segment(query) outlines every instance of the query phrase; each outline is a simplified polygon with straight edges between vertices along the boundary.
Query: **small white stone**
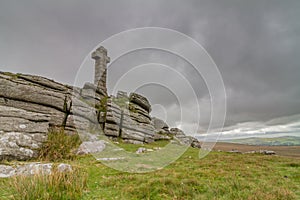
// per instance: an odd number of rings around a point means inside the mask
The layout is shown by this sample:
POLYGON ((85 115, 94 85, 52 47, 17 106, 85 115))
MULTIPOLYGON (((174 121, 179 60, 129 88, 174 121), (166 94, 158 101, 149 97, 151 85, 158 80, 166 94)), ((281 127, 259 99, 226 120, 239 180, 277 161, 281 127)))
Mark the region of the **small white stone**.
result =
POLYGON ((22 129, 25 129, 26 127, 26 125, 25 124, 21 124, 18 126, 22 129))
POLYGON ((68 172, 72 171, 72 169, 71 165, 62 163, 58 165, 57 168, 59 172, 68 172))
POLYGON ((147 152, 153 152, 155 150, 151 149, 146 149, 147 152))

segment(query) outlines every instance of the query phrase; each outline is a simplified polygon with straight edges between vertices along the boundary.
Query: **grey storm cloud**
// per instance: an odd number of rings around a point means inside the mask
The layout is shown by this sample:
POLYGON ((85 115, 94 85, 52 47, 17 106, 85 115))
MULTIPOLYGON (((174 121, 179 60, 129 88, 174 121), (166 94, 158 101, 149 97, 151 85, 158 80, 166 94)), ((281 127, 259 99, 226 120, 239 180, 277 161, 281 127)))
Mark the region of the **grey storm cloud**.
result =
MULTIPOLYGON (((69 84, 74 84, 76 74, 85 57, 99 43, 114 34, 133 28, 151 26, 169 28, 179 31, 193 38, 204 46, 219 68, 224 82, 227 96, 227 114, 225 126, 225 131, 242 130, 247 129, 250 123, 253 127, 250 132, 261 131, 265 126, 285 130, 282 125, 286 124, 291 132, 299 130, 298 124, 300 111, 300 20, 300 1, 296 0, 281 1, 277 0, 238 0, 205 0, 184 1, 176 0, 155 0, 149 1, 127 0, 106 1, 92 0, 80 1, 72 0, 56 1, 58 0, 46 1, 32 0, 22 1, 12 0, 8 1, 2 0, 0 4, 0 70, 41 75, 69 84)), ((199 122, 203 130, 208 126, 211 111, 208 91, 204 81, 194 73, 193 68, 183 61, 166 53, 150 51, 142 51, 122 57, 110 66, 109 73, 109 88, 113 88, 113 83, 127 70, 139 63, 154 61, 163 61, 180 72, 189 80, 195 91, 200 104, 201 117, 199 122)), ((146 95, 155 104, 161 104, 168 111, 168 122, 175 127, 178 117, 174 113, 175 98, 163 88, 146 86, 138 90, 146 95)), ((182 108, 191 114, 195 108, 187 96, 182 108)), ((187 131, 194 122, 192 114, 189 119, 185 124, 187 131)), ((168 76, 180 89, 180 83, 168 76)), ((87 76, 92 74, 92 68, 86 70, 87 76)))

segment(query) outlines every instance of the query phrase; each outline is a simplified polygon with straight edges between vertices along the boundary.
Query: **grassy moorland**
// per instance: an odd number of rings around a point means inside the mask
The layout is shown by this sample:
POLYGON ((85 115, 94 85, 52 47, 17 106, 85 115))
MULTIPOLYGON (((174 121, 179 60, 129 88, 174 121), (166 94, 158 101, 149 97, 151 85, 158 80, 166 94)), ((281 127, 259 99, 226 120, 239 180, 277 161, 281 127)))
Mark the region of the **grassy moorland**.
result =
MULTIPOLYGON (((300 199, 300 161, 299 159, 276 156, 270 156, 255 154, 233 154, 222 152, 212 152, 203 159, 198 159, 198 149, 189 148, 182 157, 175 162, 161 170, 149 173, 139 174, 133 174, 122 172, 109 168, 97 161, 91 156, 80 156, 70 160, 63 160, 59 162, 69 163, 77 169, 76 176, 65 176, 63 180, 59 175, 55 183, 56 178, 46 181, 39 181, 33 177, 24 179, 18 178, 0 179, 0 199, 24 199, 16 194, 17 189, 26 190, 27 186, 21 187, 22 184, 28 185, 30 182, 32 187, 25 192, 32 193, 50 193, 39 199, 51 199, 51 192, 62 193, 59 199, 85 199, 89 200, 100 199, 182 199, 222 199, 226 200, 235 199, 259 200, 284 199, 300 199), (46 188, 52 188, 52 190, 42 189, 43 183, 46 188), (39 184, 38 190, 32 186, 39 184), (55 187, 56 183, 60 187, 55 187)), ((133 152, 139 147, 138 145, 120 144, 121 147, 133 152)), ((146 147, 151 148, 155 145, 146 145, 146 147)))
POLYGON ((290 136, 286 136, 282 137, 266 138, 253 137, 251 138, 238 139, 230 140, 225 140, 224 142, 234 143, 252 145, 271 146, 300 146, 300 137, 290 136))
POLYGON ((251 145, 241 144, 231 143, 219 142, 214 146, 214 150, 219 151, 224 151, 226 152, 231 150, 234 149, 244 153, 250 151, 268 150, 275 151, 276 153, 276 155, 281 156, 287 157, 300 159, 300 146, 271 146, 251 145))

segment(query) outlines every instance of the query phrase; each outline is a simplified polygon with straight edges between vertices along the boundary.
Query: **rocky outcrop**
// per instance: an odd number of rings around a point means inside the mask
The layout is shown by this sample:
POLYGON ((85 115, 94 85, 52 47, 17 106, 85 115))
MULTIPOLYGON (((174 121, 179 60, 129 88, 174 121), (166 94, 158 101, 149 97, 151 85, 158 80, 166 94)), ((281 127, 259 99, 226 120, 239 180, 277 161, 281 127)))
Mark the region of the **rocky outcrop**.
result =
POLYGON ((168 125, 160 119, 150 117, 151 106, 146 97, 136 93, 132 93, 128 96, 126 92, 118 92, 117 97, 106 97, 106 91, 88 82, 81 88, 64 85, 43 77, 30 75, 16 74, 4 72, 0 72, 0 160, 6 159, 27 160, 38 156, 38 150, 47 138, 48 130, 54 128, 63 129, 66 133, 73 134, 80 132, 81 140, 94 142, 98 140, 98 135, 103 133, 110 138, 121 138, 126 142, 137 144, 148 143, 162 139, 169 140, 175 137, 183 143, 197 146, 196 140, 187 136, 179 129, 169 129, 168 125))
POLYGON ((99 113, 95 106, 100 99, 104 98, 104 94, 96 91, 94 87, 88 85, 82 89, 61 84, 49 79, 37 76, 0 72, 0 160, 9 159, 26 160, 37 156, 37 150, 47 138, 47 133, 50 128, 63 128, 67 132, 71 134, 76 133, 76 129, 89 130, 98 126, 98 120, 97 115, 99 113), (94 91, 94 94, 90 91, 94 91))
POLYGON ((174 139, 178 140, 181 144, 188 145, 189 145, 195 148, 201 148, 201 143, 196 138, 189 136, 186 135, 183 131, 178 128, 171 128, 170 130, 168 124, 164 121, 155 117, 153 117, 152 120, 152 124, 154 125, 155 131, 155 140, 169 140, 174 139))
POLYGON ((151 118, 149 114, 151 107, 147 99, 139 94, 133 93, 128 97, 126 93, 121 91, 122 92, 118 92, 117 97, 110 97, 107 102, 107 108, 105 128, 105 135, 112 137, 119 137, 123 139, 127 142, 136 143, 135 141, 144 142, 149 143, 154 141, 154 137, 155 133, 153 125, 151 122, 151 118))
POLYGON ((201 148, 201 143, 195 138, 191 136, 187 136, 183 131, 178 128, 171 128, 170 131, 171 134, 174 135, 174 138, 178 139, 182 144, 189 145, 195 148, 201 148))
POLYGON ((152 118, 152 123, 155 129, 155 138, 153 139, 158 140, 168 140, 172 139, 172 135, 170 134, 169 127, 164 121, 155 117, 152 118))

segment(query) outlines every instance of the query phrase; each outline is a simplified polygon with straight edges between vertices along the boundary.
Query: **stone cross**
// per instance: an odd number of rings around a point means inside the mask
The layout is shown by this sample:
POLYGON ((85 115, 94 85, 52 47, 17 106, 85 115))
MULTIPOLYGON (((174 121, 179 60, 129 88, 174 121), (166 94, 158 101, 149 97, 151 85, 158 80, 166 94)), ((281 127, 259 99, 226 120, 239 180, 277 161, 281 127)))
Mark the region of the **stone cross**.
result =
POLYGON ((107 63, 111 62, 110 61, 110 59, 107 55, 107 50, 102 46, 98 48, 92 53, 92 59, 96 60, 95 61, 95 69, 94 84, 98 87, 96 88, 102 90, 106 95, 107 93, 106 81, 107 75, 107 63))

